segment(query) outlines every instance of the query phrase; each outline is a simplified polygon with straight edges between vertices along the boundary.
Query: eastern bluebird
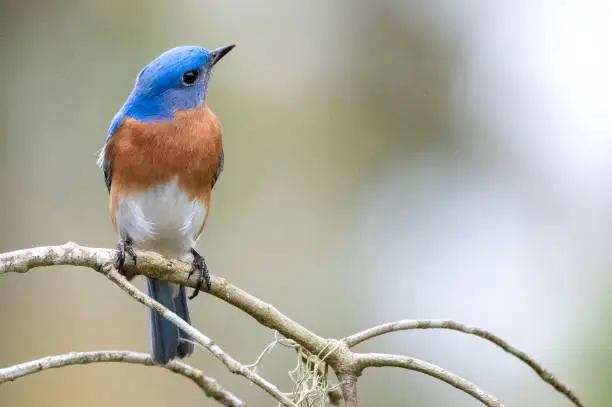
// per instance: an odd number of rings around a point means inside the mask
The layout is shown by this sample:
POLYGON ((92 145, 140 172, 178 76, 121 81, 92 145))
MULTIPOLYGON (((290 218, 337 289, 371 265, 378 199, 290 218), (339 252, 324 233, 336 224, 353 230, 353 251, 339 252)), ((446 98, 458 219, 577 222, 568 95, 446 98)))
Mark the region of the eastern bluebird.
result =
MULTIPOLYGON (((98 162, 103 171, 109 194, 109 210, 114 227, 119 236, 117 267, 123 274, 126 253, 136 260, 133 247, 155 251, 167 257, 188 258, 192 261, 192 272, 198 272, 198 286, 190 298, 195 297, 204 282, 210 289, 210 279, 204 259, 194 248, 206 222, 212 189, 223 169, 224 159, 220 122, 204 103, 207 86, 213 66, 235 46, 229 45, 211 51, 195 46, 185 46, 174 48, 162 54, 143 68, 137 76, 134 87, 123 106, 112 120, 98 162)), ((153 361, 163 364, 177 357, 184 358, 193 352, 193 344, 185 341, 188 337, 171 323, 150 309, 151 344, 153 361)), ((190 324, 185 287, 147 277, 148 292, 150 296, 185 320, 190 324)))

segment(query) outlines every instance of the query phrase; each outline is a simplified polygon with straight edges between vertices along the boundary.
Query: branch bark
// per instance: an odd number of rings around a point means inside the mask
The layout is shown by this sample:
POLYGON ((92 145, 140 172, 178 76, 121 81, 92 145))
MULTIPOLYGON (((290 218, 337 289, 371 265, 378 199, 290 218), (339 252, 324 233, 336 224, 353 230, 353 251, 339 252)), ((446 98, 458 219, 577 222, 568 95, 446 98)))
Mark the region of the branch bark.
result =
POLYGON ((350 372, 342 373, 338 374, 338 378, 340 382, 340 386, 342 393, 343 398, 345 402, 345 407, 357 407, 358 405, 357 389, 358 375, 354 372, 350 372))
POLYGON ((225 389, 213 378, 207 376, 200 370, 180 361, 174 360, 165 365, 155 365, 148 354, 127 351, 108 350, 104 351, 84 352, 73 352, 65 354, 46 357, 5 368, 0 368, 0 384, 46 370, 68 366, 105 362, 118 362, 148 366, 157 366, 188 378, 200 387, 207 396, 214 399, 224 406, 229 407, 247 407, 246 403, 225 389))
MULTIPOLYGON (((342 340, 326 339, 317 335, 283 314, 271 305, 234 286, 222 278, 212 275, 210 294, 242 310, 263 325, 294 341, 304 351, 328 364, 336 374, 340 383, 340 388, 347 407, 357 407, 357 382, 363 370, 370 367, 399 367, 420 372, 443 381, 465 392, 487 406, 503 406, 498 400, 467 380, 430 363, 406 356, 377 353, 359 353, 351 351, 350 347, 380 335, 401 330, 435 328, 451 329, 487 339, 531 366, 543 379, 569 398, 577 407, 584 407, 579 399, 565 386, 524 353, 514 348, 500 338, 486 331, 451 321, 430 320, 426 321, 405 320, 374 327, 347 337, 342 340)), ((0 275, 11 272, 24 273, 35 267, 58 265, 68 265, 89 267, 105 275, 136 300, 158 312, 192 337, 196 343, 206 348, 232 372, 244 376, 277 399, 282 405, 296 407, 295 403, 273 385, 231 357, 209 338, 130 284, 114 267, 116 250, 84 247, 70 242, 65 245, 33 248, 0 254, 0 275)), ((189 278, 190 265, 178 260, 167 259, 156 253, 137 250, 138 265, 128 264, 128 272, 168 281, 190 287, 196 287, 196 277, 189 278)), ((183 366, 182 362, 172 362, 164 367, 171 370, 177 366, 183 366)), ((0 370, 0 372, 13 372, 20 369, 15 366, 0 370)), ((16 366, 38 366, 39 360, 16 366)))
POLYGON ((490 332, 479 328, 467 325, 451 320, 410 320, 406 319, 387 323, 376 326, 346 337, 342 340, 351 348, 367 340, 389 333, 407 330, 424 329, 443 329, 452 330, 479 337, 488 341, 494 344, 522 361, 535 371, 541 379, 552 386, 559 392, 564 395, 577 406, 583 407, 582 403, 573 391, 568 387, 557 379, 551 372, 547 370, 524 352, 511 345, 506 341, 490 332))
POLYGON ((380 353, 368 353, 366 354, 358 354, 358 363, 362 370, 371 367, 398 367, 423 373, 445 382, 450 385, 467 393, 475 398, 488 407, 503 407, 503 404, 497 399, 467 380, 440 367, 430 363, 414 358, 406 356, 380 353))
POLYGON ((210 339, 181 318, 139 290, 117 271, 113 266, 106 265, 102 267, 102 271, 107 277, 140 303, 148 307, 153 309, 186 333, 198 344, 205 348, 226 366, 230 372, 243 376, 264 390, 286 407, 298 407, 295 403, 285 395, 274 385, 263 378, 252 370, 241 364, 223 350, 210 339))
MULTIPOLYGON (((224 279, 211 274, 211 287, 210 294, 242 310, 263 325, 278 332, 284 336, 293 339, 299 344, 313 354, 317 354, 329 345, 328 341, 312 332, 280 312, 273 306, 259 299, 231 284, 224 279)), ((0 275, 9 272, 25 273, 33 268, 56 265, 68 265, 89 267, 99 272, 103 272, 102 267, 114 265, 116 251, 112 249, 83 247, 71 242, 63 245, 39 247, 21 250, 0 254, 0 275)), ((188 277, 191 265, 176 259, 168 259, 154 252, 136 250, 138 262, 137 268, 126 259, 128 272, 168 281, 190 287, 195 289, 197 282, 197 276, 188 277)))

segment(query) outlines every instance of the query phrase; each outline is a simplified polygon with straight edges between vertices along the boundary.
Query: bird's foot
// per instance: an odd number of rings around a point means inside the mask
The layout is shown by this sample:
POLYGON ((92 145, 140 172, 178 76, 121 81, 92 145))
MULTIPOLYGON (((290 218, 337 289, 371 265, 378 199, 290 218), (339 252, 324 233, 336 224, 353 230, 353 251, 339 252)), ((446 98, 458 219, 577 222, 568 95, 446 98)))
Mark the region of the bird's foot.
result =
POLYGON ((120 274, 124 275, 130 281, 135 275, 135 273, 128 273, 125 267, 126 253, 132 258, 135 265, 137 260, 135 252, 130 238, 120 240, 117 246, 117 252, 118 250, 117 259, 115 265, 120 274))
POLYGON ((191 249, 191 253, 193 256, 192 270, 188 273, 190 278, 196 271, 198 274, 198 280, 195 289, 189 297, 190 300, 197 296, 204 283, 206 284, 207 291, 210 291, 211 285, 211 281, 210 276, 204 257, 199 254, 195 249, 191 249))

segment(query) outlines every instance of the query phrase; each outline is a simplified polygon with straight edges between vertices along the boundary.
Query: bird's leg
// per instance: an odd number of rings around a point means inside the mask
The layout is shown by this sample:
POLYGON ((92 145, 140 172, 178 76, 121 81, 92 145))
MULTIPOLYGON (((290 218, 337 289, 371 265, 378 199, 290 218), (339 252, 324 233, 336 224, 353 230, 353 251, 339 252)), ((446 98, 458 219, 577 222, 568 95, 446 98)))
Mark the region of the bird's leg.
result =
POLYGON ((193 292, 189 297, 189 299, 195 298, 198 294, 204 283, 206 283, 207 290, 210 291, 211 285, 210 275, 205 261, 204 257, 199 254, 196 250, 192 248, 190 252, 193 256, 192 270, 188 273, 190 278, 196 271, 198 274, 198 280, 195 288, 193 292))
POLYGON ((137 261, 135 252, 133 247, 131 237, 127 237, 120 240, 117 246, 118 253, 117 258, 115 265, 120 274, 124 275, 130 281, 135 275, 135 273, 128 273, 125 268, 126 253, 133 259, 135 266, 137 261))

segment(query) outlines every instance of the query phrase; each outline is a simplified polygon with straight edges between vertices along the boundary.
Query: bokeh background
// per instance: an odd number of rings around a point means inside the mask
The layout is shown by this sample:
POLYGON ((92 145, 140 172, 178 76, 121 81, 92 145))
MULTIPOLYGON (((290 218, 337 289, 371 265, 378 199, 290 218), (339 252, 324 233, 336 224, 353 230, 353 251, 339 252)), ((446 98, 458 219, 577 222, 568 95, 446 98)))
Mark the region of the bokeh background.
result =
MULTIPOLYGON (((107 193, 95 159, 112 117, 124 101, 140 68, 167 48, 188 43, 214 47, 234 42, 238 46, 216 69, 207 101, 223 122, 226 169, 215 190, 208 224, 199 246, 213 272, 269 302, 322 336, 339 337, 378 323, 400 318, 452 318, 492 330, 533 356, 575 389, 589 407, 608 406, 612 397, 612 114, 612 5, 610 1, 301 1, 50 1, 16 0, 0 2, 0 251, 72 241, 107 248, 117 243, 107 212, 107 193)), ((66 267, 5 276, 0 281, 0 367, 62 352, 107 349, 148 350, 148 312, 102 277, 88 270, 66 267)), ((212 405, 191 382, 160 369, 116 364, 66 368, 31 376, 0 388, 0 407, 212 405)), ((359 349, 404 353, 430 361, 467 377, 512 406, 568 406, 567 401, 537 378, 531 370, 486 342, 452 332, 411 331, 379 339, 359 349)), ((369 371, 361 380, 360 397, 364 406, 476 406, 478 402, 455 389, 420 374, 390 369, 369 371)), ((244 314, 205 294, 191 303, 194 324, 242 362, 252 362, 274 335, 244 314)), ((255 406, 274 406, 274 400, 230 373, 201 349, 190 361, 255 406)), ((262 364, 261 373, 289 391, 287 372, 295 363, 291 350, 279 348, 262 364)))

